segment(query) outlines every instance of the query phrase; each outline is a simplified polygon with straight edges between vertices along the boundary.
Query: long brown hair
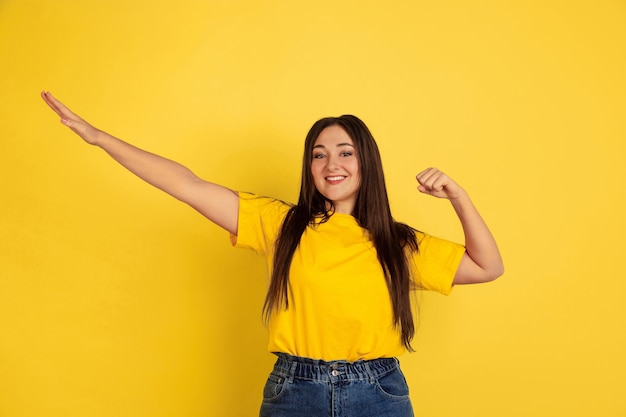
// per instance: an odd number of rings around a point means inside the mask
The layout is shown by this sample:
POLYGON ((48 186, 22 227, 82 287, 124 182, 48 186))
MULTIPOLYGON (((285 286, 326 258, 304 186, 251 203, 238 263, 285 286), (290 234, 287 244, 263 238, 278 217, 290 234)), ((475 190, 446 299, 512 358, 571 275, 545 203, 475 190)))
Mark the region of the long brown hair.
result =
POLYGON ((368 230, 377 252, 378 259, 382 267, 391 299, 395 326, 399 328, 403 344, 411 351, 410 343, 415 332, 410 293, 412 288, 408 255, 418 250, 415 230, 404 224, 394 221, 391 215, 379 150, 371 133, 365 124, 358 118, 352 115, 323 118, 315 123, 308 132, 305 142, 302 168, 300 193, 298 203, 289 210, 283 222, 276 244, 270 283, 263 310, 265 319, 269 321, 272 311, 279 308, 289 308, 288 289, 289 272, 293 256, 305 228, 317 218, 321 218, 322 222, 328 220, 334 210, 333 202, 325 198, 315 187, 311 171, 313 147, 320 133, 327 127, 337 125, 343 128, 353 141, 358 159, 361 181, 353 215, 361 227, 368 230))

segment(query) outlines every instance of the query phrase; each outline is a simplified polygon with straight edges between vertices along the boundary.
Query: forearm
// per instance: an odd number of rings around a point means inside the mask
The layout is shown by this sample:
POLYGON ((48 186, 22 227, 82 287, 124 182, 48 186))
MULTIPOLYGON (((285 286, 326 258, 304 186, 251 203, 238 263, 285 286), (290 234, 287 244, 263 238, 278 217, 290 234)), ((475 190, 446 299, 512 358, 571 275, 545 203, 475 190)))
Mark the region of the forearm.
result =
POLYGON ((51 109, 61 118, 61 122, 82 138, 86 142, 92 145, 98 146, 108 153, 116 161, 143 180, 188 204, 217 225, 234 234, 237 234, 238 210, 238 195, 228 188, 200 179, 187 168, 178 163, 143 150, 114 137, 109 134, 94 127, 73 112, 48 92, 41 92, 42 98, 51 109))
POLYGON ((150 184, 181 200, 186 201, 186 191, 192 183, 201 180, 184 166, 176 162, 141 149, 119 139, 103 131, 97 130, 94 133, 93 144, 101 148, 115 160, 138 177, 150 184))
POLYGON ((214 223, 234 234, 237 233, 238 194, 223 186, 202 180, 186 167, 174 161, 143 150, 101 131, 97 130, 93 133, 93 139, 90 143, 100 147, 119 163, 141 179, 191 206, 214 223))
POLYGON ((458 197, 450 200, 463 228, 465 239, 466 252, 468 256, 479 270, 474 270, 470 279, 473 282, 479 282, 490 281, 503 274, 504 269, 503 262, 495 240, 487 225, 482 218, 466 192, 463 191, 458 197))

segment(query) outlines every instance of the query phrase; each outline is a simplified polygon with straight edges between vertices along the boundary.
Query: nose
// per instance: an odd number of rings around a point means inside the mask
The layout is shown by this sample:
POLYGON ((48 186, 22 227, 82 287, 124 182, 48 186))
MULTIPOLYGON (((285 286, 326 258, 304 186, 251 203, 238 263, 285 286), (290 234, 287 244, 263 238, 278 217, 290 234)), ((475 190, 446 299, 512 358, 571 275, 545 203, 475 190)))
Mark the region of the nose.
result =
POLYGON ((338 169, 340 165, 339 157, 333 155, 331 156, 329 156, 328 161, 327 168, 332 171, 338 169))

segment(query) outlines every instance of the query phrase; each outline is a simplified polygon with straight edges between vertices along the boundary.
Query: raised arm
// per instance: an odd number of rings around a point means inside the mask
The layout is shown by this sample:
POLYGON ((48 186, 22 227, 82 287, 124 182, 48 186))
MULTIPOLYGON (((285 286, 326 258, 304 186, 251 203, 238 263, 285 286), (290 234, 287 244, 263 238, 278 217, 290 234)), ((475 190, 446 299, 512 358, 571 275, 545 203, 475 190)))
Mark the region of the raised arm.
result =
POLYGON ((417 175, 418 188, 420 192, 441 198, 448 198, 460 220, 464 232, 466 251, 462 259, 454 279, 454 284, 466 284, 479 283, 491 281, 503 274, 504 270, 503 262, 494 238, 474 205, 465 190, 444 173, 434 168, 429 168, 417 175))
POLYGON ((100 147, 116 161, 143 180, 191 206, 214 223, 232 233, 237 235, 238 205, 238 196, 234 191, 219 185, 202 180, 181 164, 140 149, 92 126, 70 110, 48 92, 42 92, 41 96, 51 109, 60 116, 61 122, 77 134, 87 143, 100 147))

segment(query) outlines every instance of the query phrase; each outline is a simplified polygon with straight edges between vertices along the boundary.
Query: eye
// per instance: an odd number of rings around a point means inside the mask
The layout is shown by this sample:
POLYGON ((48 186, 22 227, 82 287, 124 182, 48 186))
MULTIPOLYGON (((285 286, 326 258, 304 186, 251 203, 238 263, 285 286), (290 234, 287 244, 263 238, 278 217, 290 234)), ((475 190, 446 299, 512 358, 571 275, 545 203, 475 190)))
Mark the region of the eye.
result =
POLYGON ((313 155, 313 159, 321 159, 325 157, 326 156, 322 153, 314 153, 313 155))
POLYGON ((342 151, 340 155, 344 157, 352 156, 353 154, 353 152, 351 151, 342 151))

